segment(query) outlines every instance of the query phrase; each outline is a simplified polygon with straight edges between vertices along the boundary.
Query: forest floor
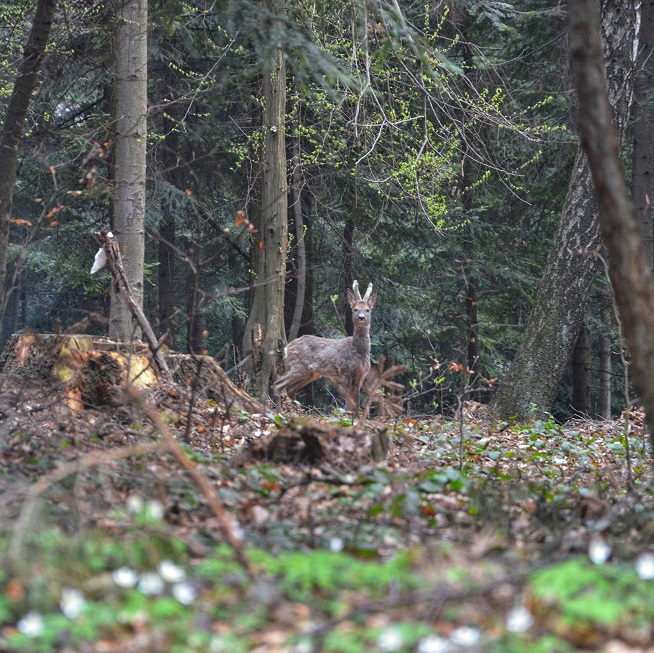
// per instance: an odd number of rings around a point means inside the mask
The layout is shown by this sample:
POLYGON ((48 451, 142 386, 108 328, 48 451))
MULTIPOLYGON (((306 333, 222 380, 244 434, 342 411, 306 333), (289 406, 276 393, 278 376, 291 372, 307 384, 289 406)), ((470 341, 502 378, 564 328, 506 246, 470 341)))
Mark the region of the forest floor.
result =
MULTIPOLYGON (((198 398, 190 412, 188 398, 168 394, 152 399, 157 412, 228 511, 234 531, 241 537, 252 569, 245 571, 222 535, 221 523, 205 493, 163 446, 160 435, 138 402, 72 412, 58 395, 35 388, 5 388, 0 394, 0 556, 0 651, 230 651, 291 652, 410 651, 441 653, 448 651, 553 652, 592 650, 619 653, 654 650, 654 501, 651 458, 641 414, 632 415, 625 441, 625 422, 579 420, 562 425, 546 419, 525 425, 493 422, 477 404, 456 421, 442 416, 402 416, 392 421, 359 421, 354 427, 363 432, 386 427, 392 443, 385 462, 361 464, 345 457, 338 463, 275 463, 252 458, 253 444, 282 427, 291 414, 309 415, 295 404, 281 415, 245 413, 198 398)), ((350 432, 350 416, 337 412, 314 420, 350 432)))

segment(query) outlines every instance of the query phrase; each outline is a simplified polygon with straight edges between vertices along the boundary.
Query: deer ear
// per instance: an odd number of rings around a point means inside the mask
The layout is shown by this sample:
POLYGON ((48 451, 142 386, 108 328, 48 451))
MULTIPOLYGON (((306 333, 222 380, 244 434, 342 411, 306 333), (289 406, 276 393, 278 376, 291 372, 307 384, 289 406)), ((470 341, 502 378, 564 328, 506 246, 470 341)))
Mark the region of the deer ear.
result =
POLYGON ((352 308, 353 308, 357 301, 353 292, 349 289, 347 289, 346 294, 348 302, 352 308))
POLYGON ((368 301, 370 308, 374 307, 375 304, 377 300, 378 295, 375 291, 370 297, 368 301))

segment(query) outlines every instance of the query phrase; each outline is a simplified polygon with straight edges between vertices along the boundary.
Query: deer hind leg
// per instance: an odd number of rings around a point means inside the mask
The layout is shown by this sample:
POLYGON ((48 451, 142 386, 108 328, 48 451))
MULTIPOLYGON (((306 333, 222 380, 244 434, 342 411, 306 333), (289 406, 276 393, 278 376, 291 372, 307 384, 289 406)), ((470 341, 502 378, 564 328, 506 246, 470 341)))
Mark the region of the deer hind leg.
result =
POLYGON ((294 400, 297 393, 300 389, 317 379, 321 376, 319 372, 306 372, 301 374, 290 371, 289 373, 274 384, 274 392, 276 397, 280 396, 282 390, 285 390, 289 399, 294 400))

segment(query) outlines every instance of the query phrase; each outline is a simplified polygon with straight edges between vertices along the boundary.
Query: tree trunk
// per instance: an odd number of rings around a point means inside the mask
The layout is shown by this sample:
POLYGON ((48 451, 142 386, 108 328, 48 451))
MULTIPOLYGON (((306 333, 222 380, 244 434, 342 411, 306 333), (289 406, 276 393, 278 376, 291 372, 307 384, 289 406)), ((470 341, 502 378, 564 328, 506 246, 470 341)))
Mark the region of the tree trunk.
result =
POLYGON ((202 354, 206 354, 206 317, 200 303, 201 298, 200 287, 200 261, 197 261, 197 265, 196 272, 193 276, 193 283, 189 297, 188 314, 187 341, 187 348, 189 353, 198 355, 202 354))
MULTIPOLYGON (((255 396, 262 400, 269 396, 271 382, 284 371, 283 352, 286 342, 284 319, 284 301, 286 262, 288 243, 288 212, 285 136, 286 77, 284 57, 282 51, 277 51, 269 69, 265 70, 263 78, 264 110, 263 126, 265 134, 263 153, 261 212, 254 247, 260 249, 259 256, 255 258, 256 283, 253 289, 253 300, 244 338, 244 354, 252 354, 251 367, 252 390, 255 396)), ((273 14, 281 17, 284 10, 284 0, 267 0, 267 5, 273 14)))
POLYGON ((21 59, 19 63, 13 89, 8 103, 0 136, 0 319, 4 313, 5 301, 5 290, 7 271, 7 257, 14 191, 18 161, 18 154, 24 122, 50 35, 57 5, 56 0, 38 0, 29 36, 21 59))
POLYGON ((296 242, 296 248, 297 266, 295 302, 292 320, 287 340, 291 341, 298 337, 304 311, 307 282, 307 268, 304 225, 302 214, 302 188, 300 146, 299 135, 294 141, 294 164, 292 176, 293 198, 293 213, 296 242))
POLYGON ((166 343, 170 348, 175 348, 175 324, 173 318, 175 311, 174 291, 175 285, 175 256, 176 228, 174 216, 167 208, 164 213, 164 217, 159 229, 158 256, 158 305, 159 333, 161 337, 168 332, 166 343))
MULTIPOLYGON (((138 304, 143 305, 144 237, 147 128, 146 124, 147 102, 147 0, 123 0, 118 18, 116 41, 115 103, 114 112, 116 131, 114 154, 115 191, 113 201, 113 217, 112 230, 120 245, 126 273, 138 304)), ((112 293, 109 328, 109 336, 126 342, 135 337, 139 338, 140 334, 133 324, 131 313, 116 294, 112 293)))
POLYGON ((619 156, 620 146, 611 119, 611 110, 606 93, 603 57, 599 32, 599 18, 594 0, 569 0, 568 7, 571 30, 571 57, 580 109, 578 122, 582 143, 588 157, 599 205, 601 234, 609 253, 609 272, 619 310, 624 335, 631 354, 634 386, 644 407, 651 441, 654 445, 654 346, 654 283, 651 269, 647 263, 633 206, 630 201, 619 156))
POLYGON ((477 296, 475 285, 466 279, 465 283, 466 299, 467 331, 467 350, 466 354, 467 364, 467 369, 471 376, 470 383, 474 385, 479 361, 478 328, 477 296))
MULTIPOLYGON (((343 239, 344 259, 343 263, 344 271, 344 278, 345 288, 350 288, 354 280, 353 263, 353 242, 355 226, 354 220, 348 217, 346 220, 343 235, 343 239)), ((345 306, 345 319, 346 333, 349 337, 353 334, 354 328, 352 317, 352 313, 346 301, 345 306)), ((353 210, 352 215, 357 213, 353 210)))
POLYGON ((307 286, 305 296, 303 319, 299 335, 311 334, 315 333, 314 306, 313 295, 314 284, 313 267, 312 263, 313 259, 313 232, 312 221, 314 206, 314 201, 312 193, 306 191, 302 196, 304 209, 303 211, 305 234, 305 245, 307 264, 306 282, 307 286))
POLYGON ((651 205, 654 169, 654 105, 648 96, 654 87, 654 0, 642 0, 639 44, 636 62, 636 72, 634 78, 634 114, 632 164, 632 194, 637 220, 640 226, 648 265, 652 269, 654 260, 654 236, 651 205))
POLYGON ((601 333, 599 341, 599 397, 597 415, 603 419, 610 419, 611 415, 611 386, 612 374, 611 351, 611 335, 608 333, 601 333))
MULTIPOLYGON (((159 335, 169 334, 166 344, 173 348, 175 347, 175 323, 173 317, 176 311, 175 302, 175 294, 176 278, 175 273, 176 221, 171 202, 163 202, 161 208, 163 216, 159 229, 158 252, 158 307, 159 335)), ((172 102, 163 116, 162 123, 163 139, 160 157, 163 168, 160 174, 164 182, 181 192, 182 188, 178 186, 179 147, 178 122, 182 117, 182 108, 179 103, 172 102)), ((168 97, 174 97, 177 84, 177 76, 168 65, 163 72, 166 85, 165 91, 168 97)))
MULTIPOLYGON (((533 310, 530 315, 521 344, 493 403, 493 410, 504 418, 515 416, 525 419, 535 411, 542 414, 549 410, 555 397, 582 323, 595 271, 600 242, 597 209, 588 162, 580 146, 577 153, 558 229, 546 265, 533 310)), ((602 34, 604 38, 604 56, 607 62, 608 94, 618 134, 622 134, 629 110, 633 64, 632 55, 634 36, 635 12, 633 0, 605 0, 602 4, 602 34)))
POLYGON ((590 396, 589 373, 591 358, 591 343, 590 330, 587 325, 582 325, 573 351, 572 362, 572 407, 575 413, 590 417, 590 396))

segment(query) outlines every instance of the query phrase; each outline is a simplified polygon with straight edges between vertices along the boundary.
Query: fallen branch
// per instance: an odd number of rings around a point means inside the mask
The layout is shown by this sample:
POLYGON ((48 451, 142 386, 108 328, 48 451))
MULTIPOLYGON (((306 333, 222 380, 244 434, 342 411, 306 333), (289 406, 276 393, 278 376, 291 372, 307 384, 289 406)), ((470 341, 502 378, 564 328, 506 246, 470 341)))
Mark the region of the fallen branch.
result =
POLYGON ((203 493, 216 518, 225 539, 235 553, 238 560, 250 577, 253 577, 253 570, 250 562, 245 553, 242 540, 234 533, 230 516, 225 508, 216 495, 207 478, 196 463, 190 460, 180 445, 170 432, 159 413, 144 397, 137 389, 131 386, 129 393, 130 398, 139 407, 152 423, 158 433, 164 441, 165 449, 173 455, 176 460, 188 473, 197 486, 203 493))
POLYGON ((142 309, 137 302, 135 298, 123 266, 118 241, 108 230, 103 230, 95 235, 107 256, 107 262, 114 281, 114 287, 117 294, 126 304, 140 328, 165 381, 172 385, 173 379, 158 341, 142 309))

